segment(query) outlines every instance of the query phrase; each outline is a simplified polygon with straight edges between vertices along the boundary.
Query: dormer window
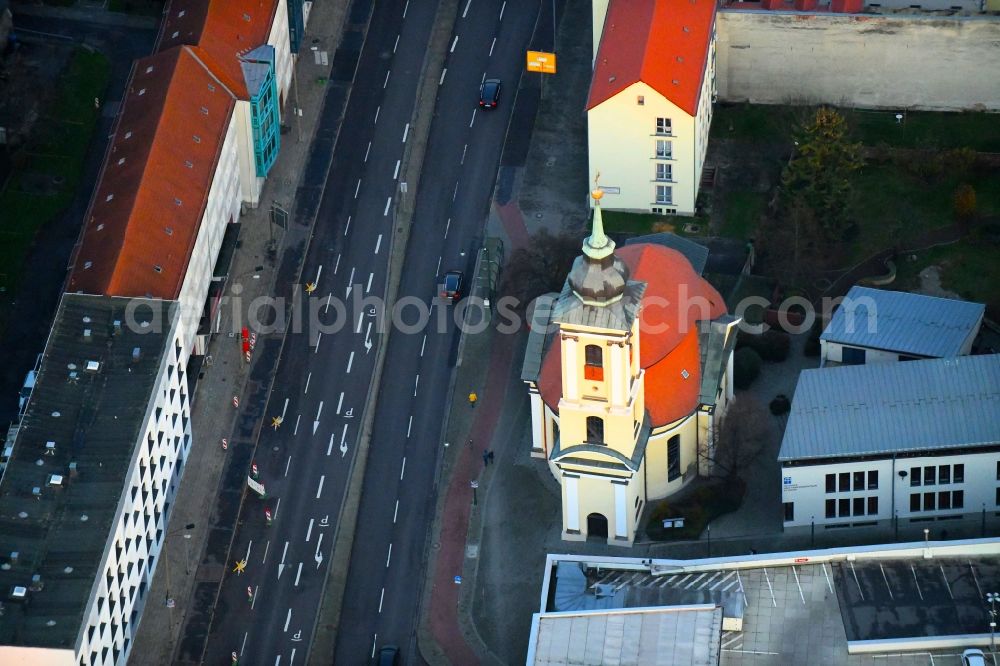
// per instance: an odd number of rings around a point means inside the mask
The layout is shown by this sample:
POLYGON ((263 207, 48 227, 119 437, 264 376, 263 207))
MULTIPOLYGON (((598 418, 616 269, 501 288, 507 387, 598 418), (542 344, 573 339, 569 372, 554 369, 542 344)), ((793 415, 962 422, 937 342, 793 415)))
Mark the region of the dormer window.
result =
POLYGON ((585 363, 584 374, 586 380, 603 381, 603 356, 601 347, 597 345, 587 345, 585 348, 585 363))
POLYGON ((594 416, 590 416, 586 418, 587 432, 587 437, 586 442, 590 444, 604 444, 604 422, 602 418, 594 416))

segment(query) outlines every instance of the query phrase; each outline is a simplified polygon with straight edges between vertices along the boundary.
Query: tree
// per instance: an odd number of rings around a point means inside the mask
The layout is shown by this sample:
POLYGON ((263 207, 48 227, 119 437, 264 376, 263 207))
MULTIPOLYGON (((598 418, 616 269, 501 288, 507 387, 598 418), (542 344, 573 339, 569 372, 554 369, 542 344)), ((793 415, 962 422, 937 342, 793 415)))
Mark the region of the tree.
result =
POLYGON ((804 206, 814 214, 827 241, 837 240, 847 225, 847 213, 851 190, 851 174, 863 166, 860 144, 847 141, 847 127, 844 119, 835 109, 820 107, 811 119, 799 127, 795 135, 796 149, 782 176, 784 205, 790 208, 795 204, 804 206))
POLYGON ((519 248, 512 253, 504 270, 503 293, 516 298, 521 311, 533 300, 544 293, 561 290, 572 266, 575 257, 581 254, 582 239, 565 233, 554 235, 543 229, 533 236, 527 247, 519 248))
POLYGON ((975 215, 977 207, 977 198, 975 189, 969 183, 961 183, 955 190, 953 198, 953 211, 958 222, 962 224, 968 224, 975 215))
POLYGON ((748 469, 769 444, 773 443, 776 433, 773 420, 764 407, 751 397, 744 395, 731 401, 725 413, 717 423, 713 431, 714 443, 709 442, 702 446, 701 455, 706 460, 715 475, 730 478, 737 477, 748 469))

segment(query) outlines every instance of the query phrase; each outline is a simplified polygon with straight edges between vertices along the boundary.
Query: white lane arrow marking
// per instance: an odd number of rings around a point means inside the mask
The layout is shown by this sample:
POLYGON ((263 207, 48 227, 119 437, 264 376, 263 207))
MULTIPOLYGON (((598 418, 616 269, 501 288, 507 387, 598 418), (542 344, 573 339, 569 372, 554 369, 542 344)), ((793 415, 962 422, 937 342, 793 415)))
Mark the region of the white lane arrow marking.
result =
POLYGON ((317 413, 313 423, 313 434, 315 435, 320 423, 320 416, 322 412, 323 408, 323 401, 320 401, 317 413))
POLYGON ((370 353, 373 345, 370 335, 372 324, 372 322, 368 322, 366 331, 364 344, 366 351, 366 353, 370 353))
POLYGON ((323 560, 323 555, 320 551, 324 533, 320 533, 314 557, 317 565, 317 569, 319 568, 323 560))
POLYGON ((289 544, 286 540, 284 547, 281 561, 278 566, 279 567, 278 572, 278 579, 280 580, 281 575, 286 564, 284 564, 289 544))
POLYGON ((344 424, 340 446, 340 450, 342 454, 342 458, 346 455, 348 448, 346 441, 347 428, 348 428, 347 424, 344 424))

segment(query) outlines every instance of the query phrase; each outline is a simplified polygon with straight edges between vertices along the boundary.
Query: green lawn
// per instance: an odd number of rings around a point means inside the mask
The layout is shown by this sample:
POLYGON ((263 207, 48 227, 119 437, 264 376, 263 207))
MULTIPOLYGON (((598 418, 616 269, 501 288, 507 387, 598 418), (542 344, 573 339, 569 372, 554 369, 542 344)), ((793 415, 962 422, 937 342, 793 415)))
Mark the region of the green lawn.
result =
MULTIPOLYGON (((969 147, 981 152, 1000 152, 1000 124, 995 113, 974 113, 906 112, 901 123, 895 120, 896 111, 871 111, 851 109, 839 109, 851 128, 853 139, 871 147, 883 142, 895 147, 940 149, 969 147)), ((790 143, 793 130, 811 111, 813 107, 776 105, 722 104, 714 112, 710 136, 715 139, 735 139, 758 143, 790 143)))
POLYGON ((707 229, 708 219, 701 216, 688 217, 684 216, 669 216, 644 213, 633 213, 617 211, 603 210, 602 214, 605 230, 610 233, 634 235, 643 235, 662 232, 670 232, 683 236, 695 236, 684 231, 684 225, 689 224, 698 224, 703 230, 707 229))
POLYGON ((920 286, 919 273, 929 265, 938 265, 941 269, 942 287, 955 292, 965 299, 987 304, 990 313, 1000 313, 1000 298, 995 287, 1000 283, 1000 252, 995 239, 986 239, 976 234, 973 238, 915 253, 916 261, 911 261, 909 256, 900 258, 897 268, 897 279, 893 286, 903 289, 916 289, 920 286))
POLYGON ((81 48, 75 51, 58 84, 58 91, 49 108, 38 122, 26 148, 15 157, 15 171, 0 194, 0 209, 4 212, 3 225, 0 229, 0 287, 11 294, 17 282, 26 253, 39 229, 62 212, 70 202, 80 183, 83 162, 99 113, 92 103, 95 97, 102 98, 108 82, 110 64, 103 55, 81 48))
POLYGON ((743 240, 748 239, 754 235, 761 216, 767 204, 767 197, 766 193, 743 191, 727 192, 724 207, 724 216, 722 228, 722 235, 743 240))

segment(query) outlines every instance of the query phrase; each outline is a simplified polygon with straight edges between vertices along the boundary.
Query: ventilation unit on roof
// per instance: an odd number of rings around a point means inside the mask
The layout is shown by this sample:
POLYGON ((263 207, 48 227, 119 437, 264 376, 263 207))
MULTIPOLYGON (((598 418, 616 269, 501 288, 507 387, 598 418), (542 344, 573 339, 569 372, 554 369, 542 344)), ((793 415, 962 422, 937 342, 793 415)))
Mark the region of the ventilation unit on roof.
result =
POLYGON ((32 495, 37 498, 40 499, 41 493, 41 488, 36 486, 32 488, 32 495))
POLYGON ((92 333, 91 329, 87 328, 83 330, 83 337, 85 341, 90 341, 92 337, 92 333))
POLYGON ((27 588, 23 586, 13 586, 9 596, 12 601, 25 601, 27 594, 27 588))
POLYGON ((131 356, 133 363, 138 362, 141 358, 141 348, 137 346, 133 348, 131 356))
POLYGON ((56 449, 56 443, 53 441, 47 441, 45 447, 45 455, 50 456, 55 455, 56 449))
POLYGON ((148 66, 145 71, 146 71, 147 74, 152 73, 154 68, 152 67, 154 66, 148 66))
POLYGON ((119 334, 117 333, 121 333, 122 329, 122 323, 120 319, 117 319, 113 321, 113 325, 114 333, 119 334))
POLYGON ((54 487, 61 487, 63 482, 63 476, 56 474, 49 474, 47 481, 47 485, 54 487))
POLYGON ((76 476, 78 472, 77 467, 78 463, 74 461, 69 463, 68 468, 70 477, 72 478, 76 476))
POLYGON ((99 371, 100 367, 100 362, 92 360, 91 361, 87 361, 86 366, 86 371, 91 372, 95 372, 99 371))

